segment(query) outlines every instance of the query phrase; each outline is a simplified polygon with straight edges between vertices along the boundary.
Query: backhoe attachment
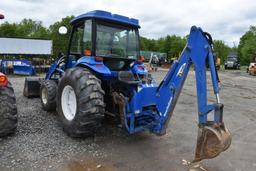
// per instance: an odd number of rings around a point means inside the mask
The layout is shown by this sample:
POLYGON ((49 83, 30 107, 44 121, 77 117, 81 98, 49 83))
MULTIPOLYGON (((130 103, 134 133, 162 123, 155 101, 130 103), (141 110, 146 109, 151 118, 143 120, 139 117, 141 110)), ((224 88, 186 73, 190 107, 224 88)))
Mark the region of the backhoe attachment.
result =
POLYGON ((198 118, 198 134, 195 155, 193 162, 197 162, 206 159, 214 158, 224 151, 228 149, 231 143, 231 135, 228 129, 225 127, 223 119, 223 111, 224 105, 220 103, 219 92, 219 79, 215 64, 215 60, 213 46, 213 40, 210 34, 197 27, 193 26, 191 29, 186 46, 181 54, 180 58, 176 61, 174 63, 171 69, 166 76, 157 89, 157 96, 159 103, 157 104, 160 114, 163 118, 159 119, 164 122, 161 124, 160 131, 157 131, 158 135, 163 135, 165 132, 174 109, 178 98, 181 91, 190 67, 192 63, 194 66, 197 92, 198 118), (216 101, 217 102, 209 104, 207 89, 207 66, 209 66, 209 71, 211 75, 212 85, 216 101), (211 120, 208 116, 209 114, 213 114, 213 119, 211 120))
POLYGON ((231 135, 229 131, 225 126, 224 123, 219 124, 215 124, 215 123, 210 121, 206 123, 208 124, 203 125, 199 125, 198 132, 197 142, 195 156, 193 162, 197 162, 202 160, 204 159, 208 159, 213 158, 217 156, 222 152, 228 149, 231 144, 231 135))

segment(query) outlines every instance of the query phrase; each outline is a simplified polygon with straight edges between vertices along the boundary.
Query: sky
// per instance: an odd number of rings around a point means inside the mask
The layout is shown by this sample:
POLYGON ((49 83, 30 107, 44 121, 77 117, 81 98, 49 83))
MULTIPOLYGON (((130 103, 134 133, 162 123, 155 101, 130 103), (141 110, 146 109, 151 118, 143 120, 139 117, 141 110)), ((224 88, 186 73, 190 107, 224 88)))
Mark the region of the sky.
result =
POLYGON ((212 34, 213 38, 216 39, 222 40, 230 46, 238 45, 240 37, 249 29, 250 25, 256 25, 256 0, 153 0, 72 0, 0 0, 0 12, 6 16, 4 21, 13 22, 18 22, 25 18, 29 18, 42 21, 44 25, 48 27, 50 25, 64 17, 72 15, 76 16, 92 10, 105 10, 114 13, 134 18, 139 19, 141 27, 140 32, 141 35, 149 38, 159 38, 168 35, 166 34, 184 36, 188 34, 191 26, 195 25, 212 34))

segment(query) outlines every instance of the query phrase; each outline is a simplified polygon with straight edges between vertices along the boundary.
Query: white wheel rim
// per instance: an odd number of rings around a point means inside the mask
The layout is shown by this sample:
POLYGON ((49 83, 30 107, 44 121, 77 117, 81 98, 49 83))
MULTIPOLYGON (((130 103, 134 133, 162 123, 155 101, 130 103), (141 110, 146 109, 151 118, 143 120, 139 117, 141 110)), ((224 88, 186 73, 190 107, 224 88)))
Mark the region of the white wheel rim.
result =
POLYGON ((45 87, 42 89, 42 93, 41 96, 43 104, 47 104, 48 94, 47 89, 45 87))
POLYGON ((74 90, 71 86, 67 85, 68 86, 65 86, 62 92, 61 99, 61 105, 63 113, 66 119, 70 121, 74 119, 76 112, 77 108, 77 104, 76 95, 74 90))

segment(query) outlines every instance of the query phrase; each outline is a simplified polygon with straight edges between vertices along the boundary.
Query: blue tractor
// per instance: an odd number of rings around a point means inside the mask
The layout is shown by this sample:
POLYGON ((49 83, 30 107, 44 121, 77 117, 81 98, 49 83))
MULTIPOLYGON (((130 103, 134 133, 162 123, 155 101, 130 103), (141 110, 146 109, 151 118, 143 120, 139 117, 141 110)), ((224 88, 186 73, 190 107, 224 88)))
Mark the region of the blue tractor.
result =
MULTIPOLYGON (((8 79, 7 76, 0 72, 0 137, 6 136, 12 133, 14 133, 17 127, 17 119, 18 121, 17 112, 16 100, 15 96, 14 91, 11 84, 8 79)), ((0 19, 4 19, 4 15, 0 14, 0 19)))
MULTIPOLYGON (((223 105, 220 101, 219 95, 218 78, 215 66, 212 45, 212 40, 211 36, 200 28, 193 26, 190 32, 187 43, 179 59, 174 63, 165 77, 158 86, 146 69, 140 58, 139 37, 139 20, 99 10, 86 13, 75 18, 71 21, 72 29, 67 55, 59 58, 50 68, 44 79, 40 79, 40 96, 43 109, 49 111, 56 109, 64 130, 69 136, 76 137, 82 137, 94 135, 95 131, 99 128, 104 117, 110 115, 119 119, 121 125, 131 134, 142 131, 149 131, 157 135, 164 135, 191 65, 193 64, 195 69, 197 91, 198 107, 198 123, 199 131, 195 157, 194 161, 215 157, 227 149, 231 143, 231 137, 230 133, 223 123, 223 105), (216 98, 216 103, 212 104, 207 104, 206 64, 209 63, 213 87, 216 98), (214 120, 207 119, 210 113, 214 115, 214 120)), ((25 93, 27 96, 36 94, 33 90, 35 86, 29 86, 37 82, 28 78, 25 83, 25 93)), ((64 34, 67 30, 61 26, 60 32, 64 34)))

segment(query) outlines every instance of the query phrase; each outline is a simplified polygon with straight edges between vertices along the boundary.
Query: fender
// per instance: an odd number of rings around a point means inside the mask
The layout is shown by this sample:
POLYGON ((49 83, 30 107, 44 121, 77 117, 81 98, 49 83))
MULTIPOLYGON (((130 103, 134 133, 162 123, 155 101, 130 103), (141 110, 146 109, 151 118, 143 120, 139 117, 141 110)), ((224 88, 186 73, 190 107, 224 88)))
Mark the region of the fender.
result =
POLYGON ((145 66, 142 62, 135 61, 132 67, 131 68, 132 72, 139 75, 147 75, 148 73, 148 71, 145 66))
POLYGON ((83 56, 85 57, 81 57, 76 63, 75 66, 79 66, 83 65, 96 72, 100 74, 103 74, 105 76, 110 76, 111 74, 111 72, 108 67, 104 65, 103 61, 96 61, 94 56, 83 56))

